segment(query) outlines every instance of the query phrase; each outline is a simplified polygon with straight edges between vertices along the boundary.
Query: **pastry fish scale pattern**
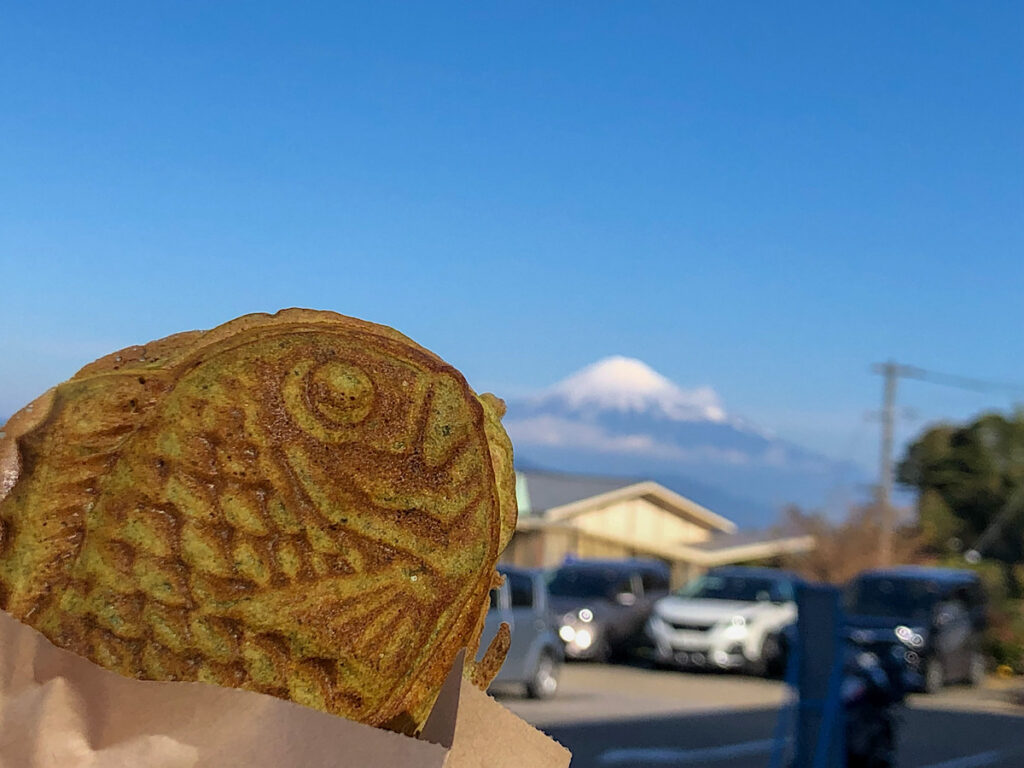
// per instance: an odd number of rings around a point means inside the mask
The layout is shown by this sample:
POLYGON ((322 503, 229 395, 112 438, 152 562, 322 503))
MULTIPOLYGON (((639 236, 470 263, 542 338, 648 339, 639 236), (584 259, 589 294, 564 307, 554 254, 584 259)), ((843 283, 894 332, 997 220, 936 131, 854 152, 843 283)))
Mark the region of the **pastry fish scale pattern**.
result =
POLYGON ((481 419, 461 392, 465 384, 397 351, 352 354, 352 344, 324 338, 312 360, 307 345, 284 335, 251 348, 231 347, 196 365, 104 386, 90 405, 109 409, 134 391, 132 406, 114 409, 124 420, 97 431, 85 425, 92 452, 52 516, 66 524, 68 544, 46 566, 56 573, 24 618, 61 645, 127 675, 160 680, 199 680, 263 691, 368 722, 401 714, 380 708, 413 683, 446 632, 476 621, 477 607, 465 605, 476 589, 474 575, 493 553, 479 530, 495 523, 494 488, 480 468, 489 466, 481 419), (465 553, 462 562, 449 559, 453 547, 465 553))

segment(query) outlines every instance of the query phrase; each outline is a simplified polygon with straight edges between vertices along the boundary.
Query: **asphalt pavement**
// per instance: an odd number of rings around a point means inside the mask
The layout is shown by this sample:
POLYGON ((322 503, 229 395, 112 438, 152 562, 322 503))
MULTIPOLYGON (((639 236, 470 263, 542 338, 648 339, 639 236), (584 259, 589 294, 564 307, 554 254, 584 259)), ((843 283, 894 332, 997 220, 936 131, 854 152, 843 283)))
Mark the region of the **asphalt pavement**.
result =
MULTIPOLYGON (((530 701, 513 691, 497 692, 502 703, 573 751, 573 768, 647 768, 673 766, 709 766, 713 768, 768 768, 781 712, 793 701, 783 683, 723 674, 697 674, 592 664, 567 664, 563 671, 561 691, 551 701, 530 701)), ((951 688, 935 696, 913 696, 903 713, 900 741, 900 768, 1022 768, 1024 764, 1024 709, 1010 705, 996 690, 951 688)))

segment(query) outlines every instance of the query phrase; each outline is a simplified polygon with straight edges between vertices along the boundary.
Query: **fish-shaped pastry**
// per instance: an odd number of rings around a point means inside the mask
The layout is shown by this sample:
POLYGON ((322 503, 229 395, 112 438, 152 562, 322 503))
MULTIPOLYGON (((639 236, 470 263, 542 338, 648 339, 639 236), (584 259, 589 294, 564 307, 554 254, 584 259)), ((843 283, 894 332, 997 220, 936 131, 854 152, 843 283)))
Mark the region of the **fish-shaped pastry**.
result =
MULTIPOLYGON (((130 677, 169 681, 202 681, 267 693, 368 724, 407 733, 420 729, 460 648, 476 657, 497 559, 515 529, 516 507, 511 445, 500 423, 505 406, 492 395, 477 396, 456 369, 393 329, 329 312, 289 308, 274 315, 250 314, 210 330, 183 333, 105 356, 16 413, 0 433, 0 607, 44 634, 53 643, 130 677)), ((467 675, 484 687, 499 668, 508 639, 507 627, 467 675)))

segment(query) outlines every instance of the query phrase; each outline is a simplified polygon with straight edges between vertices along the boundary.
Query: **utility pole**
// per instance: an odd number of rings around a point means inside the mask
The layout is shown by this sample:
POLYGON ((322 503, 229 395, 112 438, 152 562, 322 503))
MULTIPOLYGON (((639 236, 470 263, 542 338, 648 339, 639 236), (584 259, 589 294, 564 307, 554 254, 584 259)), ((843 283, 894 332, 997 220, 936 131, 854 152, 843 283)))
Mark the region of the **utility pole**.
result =
POLYGON ((892 451, 894 435, 895 401, 898 378, 902 375, 913 375, 917 370, 890 361, 872 366, 873 371, 879 373, 884 377, 882 410, 880 415, 882 427, 879 476, 877 499, 882 517, 879 551, 880 565, 886 566, 892 563, 894 547, 893 543, 895 523, 891 498, 893 483, 893 470, 892 451))
MULTIPOLYGON (((1003 391, 1018 394, 1024 392, 1024 385, 1004 382, 998 382, 933 372, 912 366, 899 364, 891 360, 887 362, 873 365, 871 370, 884 376, 882 409, 880 414, 882 427, 879 476, 877 499, 882 515, 882 527, 879 545, 880 564, 884 566, 893 563, 895 516, 891 501, 893 482, 893 469, 892 452, 894 436, 895 402, 898 379, 902 377, 978 392, 1003 391)), ((1024 504, 1024 498, 1014 497, 1013 502, 1000 515, 999 522, 992 525, 975 547, 974 554, 994 535, 998 535, 1003 515, 1012 515, 1018 504, 1024 504)))

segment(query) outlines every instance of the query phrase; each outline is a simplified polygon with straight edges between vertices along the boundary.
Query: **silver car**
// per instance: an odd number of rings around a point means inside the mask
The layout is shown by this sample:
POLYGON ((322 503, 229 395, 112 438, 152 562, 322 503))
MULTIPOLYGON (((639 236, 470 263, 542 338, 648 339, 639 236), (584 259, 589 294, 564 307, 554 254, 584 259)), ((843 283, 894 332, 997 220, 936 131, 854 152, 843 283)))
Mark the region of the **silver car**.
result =
POLYGON ((656 648, 656 657, 660 662, 681 667, 710 667, 722 669, 743 669, 758 675, 778 675, 784 671, 786 662, 785 628, 796 621, 795 586, 799 580, 795 575, 774 569, 731 566, 716 568, 680 590, 656 603, 647 627, 647 633, 656 648))
POLYGON ((496 634, 501 623, 507 623, 511 631, 511 644, 507 657, 493 684, 524 684, 528 695, 533 698, 550 698, 558 690, 558 678, 563 659, 563 646, 555 631, 553 618, 549 613, 546 585, 541 573, 503 566, 498 569, 505 577, 505 582, 499 589, 491 591, 491 607, 488 613, 482 638, 481 649, 485 648, 496 634))

